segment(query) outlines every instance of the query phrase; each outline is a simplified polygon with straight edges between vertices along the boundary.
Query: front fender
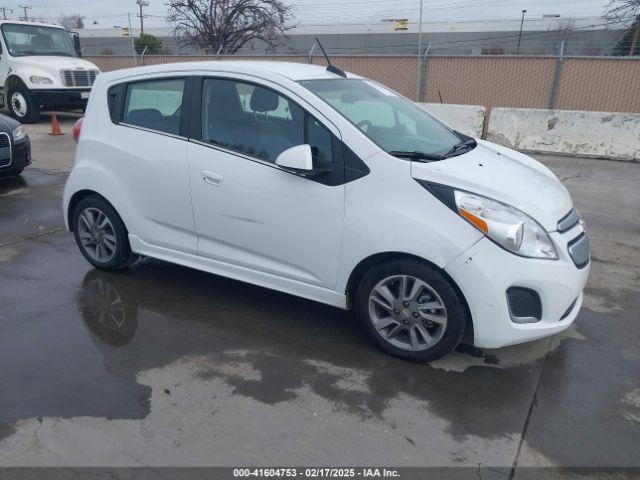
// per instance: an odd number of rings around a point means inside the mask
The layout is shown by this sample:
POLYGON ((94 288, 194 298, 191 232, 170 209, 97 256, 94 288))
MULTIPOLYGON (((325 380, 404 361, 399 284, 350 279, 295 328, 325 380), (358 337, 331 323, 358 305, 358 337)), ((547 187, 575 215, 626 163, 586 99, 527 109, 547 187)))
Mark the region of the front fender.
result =
POLYGON ((5 86, 7 86, 12 80, 16 81, 17 80, 24 84, 29 90, 46 89, 67 88, 61 83, 60 79, 52 75, 44 69, 33 67, 20 66, 12 69, 10 75, 7 79, 5 86), (31 76, 39 76, 48 78, 52 80, 52 83, 48 84, 35 84, 30 81, 31 76))
POLYGON ((419 257, 441 268, 483 237, 481 233, 454 213, 410 176, 410 162, 382 153, 365 160, 372 173, 356 181, 348 183, 346 187, 346 206, 340 267, 336 284, 338 291, 344 292, 353 271, 363 260, 381 253, 398 253, 419 257))

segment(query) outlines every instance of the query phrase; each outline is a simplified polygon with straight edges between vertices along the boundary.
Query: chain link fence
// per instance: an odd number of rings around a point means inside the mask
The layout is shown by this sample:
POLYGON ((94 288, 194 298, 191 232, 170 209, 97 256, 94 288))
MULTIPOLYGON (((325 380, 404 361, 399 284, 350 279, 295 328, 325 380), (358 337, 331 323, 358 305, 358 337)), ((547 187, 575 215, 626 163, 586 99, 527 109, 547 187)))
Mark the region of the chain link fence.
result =
MULTIPOLYGON (((426 56, 419 60, 416 56, 386 55, 332 56, 333 63, 350 72, 370 78, 386 85, 411 99, 428 102, 482 105, 487 107, 544 108, 639 113, 640 109, 640 58, 628 57, 572 57, 561 55, 553 56, 426 56)), ((220 60, 265 60, 299 62, 326 65, 323 57, 302 55, 276 56, 185 56, 155 55, 142 57, 120 56, 94 56, 86 58, 99 66, 102 71, 106 71, 137 66, 189 61, 220 60)))

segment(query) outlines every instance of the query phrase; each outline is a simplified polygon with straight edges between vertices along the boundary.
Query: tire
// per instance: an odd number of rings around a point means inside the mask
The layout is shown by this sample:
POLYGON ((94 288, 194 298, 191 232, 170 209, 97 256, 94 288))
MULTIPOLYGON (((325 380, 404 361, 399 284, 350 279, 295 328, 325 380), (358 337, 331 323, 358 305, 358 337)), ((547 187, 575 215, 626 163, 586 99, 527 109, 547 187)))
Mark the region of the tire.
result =
POLYGON ((419 362, 427 362, 441 358, 453 351, 463 337, 467 318, 462 301, 442 273, 425 262, 409 259, 402 259, 381 264, 374 267, 365 274, 359 285, 356 296, 356 313, 371 340, 382 349, 393 356, 419 362), (404 295, 400 298, 400 290, 404 281, 404 295))
POLYGON ((8 95, 6 99, 7 108, 11 116, 18 121, 22 123, 29 124, 36 123, 40 117, 40 106, 34 102, 31 93, 23 83, 18 81, 12 81, 8 88, 8 95))
POLYGON ((98 269, 111 271, 124 269, 131 265, 137 258, 131 251, 126 228, 120 217, 112 206, 108 202, 98 195, 91 195, 84 198, 76 205, 72 215, 72 226, 76 242, 81 252, 88 261, 98 269))

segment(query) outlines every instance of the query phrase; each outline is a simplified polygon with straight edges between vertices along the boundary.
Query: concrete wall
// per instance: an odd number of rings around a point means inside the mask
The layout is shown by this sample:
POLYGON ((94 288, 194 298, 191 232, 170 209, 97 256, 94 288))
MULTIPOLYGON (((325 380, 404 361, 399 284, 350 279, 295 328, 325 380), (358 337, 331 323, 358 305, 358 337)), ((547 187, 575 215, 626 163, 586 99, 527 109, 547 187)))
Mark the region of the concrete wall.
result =
POLYGON ((493 108, 489 118, 486 136, 487 140, 518 150, 543 153, 551 153, 623 160, 640 160, 640 113, 617 113, 582 111, 499 108, 493 108))
POLYGON ((424 109, 452 128, 462 133, 475 137, 481 137, 483 133, 483 127, 486 110, 485 106, 448 104, 430 103, 417 103, 417 105, 424 109))

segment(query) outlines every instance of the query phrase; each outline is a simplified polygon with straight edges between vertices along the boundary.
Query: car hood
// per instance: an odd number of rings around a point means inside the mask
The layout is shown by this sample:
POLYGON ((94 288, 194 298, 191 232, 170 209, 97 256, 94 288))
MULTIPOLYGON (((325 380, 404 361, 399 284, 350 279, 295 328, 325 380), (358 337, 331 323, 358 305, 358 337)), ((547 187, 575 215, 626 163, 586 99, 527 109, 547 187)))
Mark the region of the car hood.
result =
POLYGON ((572 203, 569 193, 551 171, 532 158, 515 151, 478 139, 478 146, 467 153, 440 161, 425 163, 413 161, 411 167, 411 174, 413 178, 458 188, 482 195, 514 207, 528 214, 548 231, 555 231, 559 220, 571 210, 572 203))
POLYGON ((33 68, 38 68, 44 71, 51 72, 58 72, 65 69, 80 70, 87 70, 98 69, 96 65, 88 61, 81 58, 60 56, 49 56, 33 55, 31 56, 13 57, 11 63, 14 68, 18 68, 22 66, 27 66, 33 68))

